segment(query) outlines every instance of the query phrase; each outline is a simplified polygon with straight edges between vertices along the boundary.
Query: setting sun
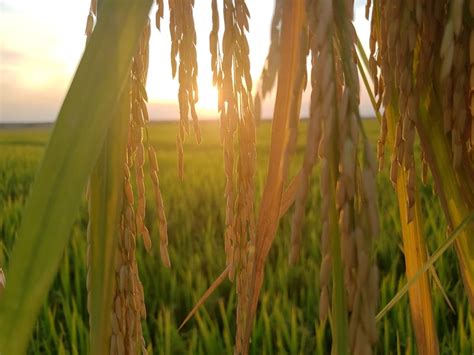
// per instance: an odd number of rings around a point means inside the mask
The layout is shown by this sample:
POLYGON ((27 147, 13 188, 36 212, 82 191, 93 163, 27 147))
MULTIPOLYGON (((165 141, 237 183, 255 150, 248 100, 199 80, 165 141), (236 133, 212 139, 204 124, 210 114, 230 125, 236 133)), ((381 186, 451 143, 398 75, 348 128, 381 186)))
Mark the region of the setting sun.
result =
POLYGON ((218 115, 217 107, 218 101, 218 96, 216 88, 208 84, 204 84, 199 86, 199 100, 196 105, 197 112, 199 116, 205 119, 208 118, 216 118, 218 115))

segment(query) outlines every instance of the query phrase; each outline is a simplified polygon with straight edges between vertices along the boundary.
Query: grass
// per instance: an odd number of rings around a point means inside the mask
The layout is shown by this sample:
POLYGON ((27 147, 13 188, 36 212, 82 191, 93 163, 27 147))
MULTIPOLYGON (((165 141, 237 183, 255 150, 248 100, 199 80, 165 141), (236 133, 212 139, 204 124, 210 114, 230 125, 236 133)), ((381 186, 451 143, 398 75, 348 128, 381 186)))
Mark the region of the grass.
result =
MULTIPOLYGON (((162 266, 159 255, 158 224, 152 220, 154 204, 150 197, 147 204, 147 216, 154 247, 149 255, 140 244, 138 261, 148 315, 143 327, 150 353, 169 354, 232 354, 235 331, 235 291, 230 281, 225 281, 193 319, 178 333, 177 327, 201 295, 225 267, 224 244, 224 175, 218 125, 212 122, 202 123, 203 143, 198 147, 191 136, 185 144, 185 181, 180 183, 177 176, 175 144, 177 125, 173 123, 154 124, 149 130, 152 143, 157 149, 162 190, 168 219, 172 268, 168 270, 162 266)), ((301 263, 292 268, 288 268, 288 253, 290 241, 290 213, 282 219, 266 268, 266 274, 250 348, 252 354, 288 353, 292 354, 329 353, 329 329, 320 327, 317 313, 319 294, 318 280, 320 260, 319 247, 320 219, 319 215, 320 203, 318 175, 316 170, 312 181, 303 234, 301 263)), ((87 353, 88 340, 85 280, 86 276, 85 255, 86 243, 87 209, 84 198, 73 228, 71 241, 37 323, 28 350, 30 354, 87 353)), ((0 130, 0 264, 8 270, 9 256, 21 218, 23 206, 50 133, 49 129, 0 130)), ((440 342, 440 353, 472 354, 474 350, 474 320, 469 310, 454 251, 450 248, 435 265, 439 278, 455 308, 453 314, 432 280, 434 313, 440 342)), ((381 306, 385 305, 406 282, 403 255, 401 251, 401 231, 395 193, 389 181, 387 167, 378 177, 381 234, 376 246, 381 275, 380 294, 381 306)), ((415 339, 410 318, 408 300, 406 296, 379 323, 378 354, 415 353, 415 339)), ((430 187, 422 186, 420 190, 422 211, 425 217, 424 233, 431 252, 444 240, 446 224, 440 206, 430 187)), ((257 193, 261 195, 265 177, 270 137, 270 125, 264 122, 257 131, 257 193)), ((291 171, 295 173, 303 156, 306 124, 302 123, 299 134, 297 152, 291 171)), ((370 138, 375 141, 378 129, 377 121, 365 121, 366 129, 370 138)), ((151 190, 151 181, 147 180, 147 189, 151 190)))

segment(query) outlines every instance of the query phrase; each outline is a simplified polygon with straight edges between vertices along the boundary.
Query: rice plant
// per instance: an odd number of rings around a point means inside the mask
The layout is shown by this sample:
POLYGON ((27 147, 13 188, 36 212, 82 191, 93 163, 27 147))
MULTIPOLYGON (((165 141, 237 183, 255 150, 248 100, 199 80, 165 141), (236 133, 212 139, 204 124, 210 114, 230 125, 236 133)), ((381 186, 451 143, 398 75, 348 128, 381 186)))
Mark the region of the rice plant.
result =
MULTIPOLYGON (((434 286, 438 286, 453 309, 439 279, 435 262, 454 244, 465 294, 470 305, 471 337, 474 306, 474 60, 474 0, 371 1, 366 4, 366 15, 371 24, 370 53, 366 55, 353 25, 354 0, 275 0, 270 46, 265 66, 254 90, 251 74, 248 37, 250 13, 244 0, 210 0, 209 7, 212 19, 209 43, 213 83, 218 89, 219 139, 222 150, 223 216, 221 273, 187 311, 179 331, 194 315, 209 353, 220 353, 206 324, 211 317, 200 308, 219 288, 233 284, 227 305, 219 302, 225 348, 236 354, 261 353, 251 340, 260 338, 269 298, 261 295, 271 272, 270 254, 286 214, 291 214, 286 270, 296 270, 305 259, 320 263, 312 280, 317 295, 311 307, 316 333, 309 335, 317 353, 366 354, 388 351, 387 341, 379 333, 390 309, 408 293, 410 314, 418 354, 439 354, 443 346, 438 337, 434 286), (385 242, 383 215, 377 189, 377 170, 383 173, 386 150, 390 155, 390 180, 395 192, 407 282, 389 302, 384 294, 384 282, 392 276, 384 274, 379 245, 385 242), (259 167, 257 153, 262 101, 276 84, 276 97, 262 187, 257 182, 259 167), (370 96, 380 129, 376 153, 359 111, 361 86, 359 76, 370 96), (439 242, 430 257, 425 227, 438 203, 443 211, 449 237, 439 242), (308 245, 309 205, 317 219, 319 242, 308 245), (304 89, 312 90, 308 121, 299 120, 304 89), (436 198, 423 205, 422 190, 432 182, 436 198), (300 160, 296 154, 303 125, 305 133, 300 160), (319 182, 317 204, 311 200, 316 178, 319 182), (231 312, 235 325, 226 321, 231 312)), ((86 23, 86 49, 59 114, 25 206, 15 244, 0 272, 0 354, 25 354, 39 314, 67 248, 76 214, 84 195, 87 201, 84 279, 74 282, 85 285, 89 336, 83 351, 94 354, 173 353, 169 343, 154 345, 147 323, 147 292, 139 252, 143 248, 153 255, 152 234, 156 234, 162 266, 172 269, 188 256, 167 249, 180 241, 170 234, 165 202, 166 186, 161 182, 168 172, 157 167, 159 151, 152 142, 146 87, 149 63, 151 0, 116 1, 92 0, 86 23), (146 197, 152 192, 155 215, 150 216, 146 197)), ((199 123, 196 105, 199 99, 197 41, 193 11, 194 0, 169 0, 167 10, 163 0, 156 0, 155 26, 162 32, 161 21, 169 9, 171 75, 178 80, 179 124, 173 135, 179 181, 193 178, 186 173, 185 154, 191 124, 197 145, 206 139, 205 125, 199 123)), ((299 316, 291 310, 291 330, 285 332, 291 353, 302 353, 292 333, 299 316)), ((178 332, 165 313, 156 329, 167 339, 178 332)), ((472 349, 463 329, 459 329, 461 349, 472 349)), ((274 343, 270 329, 264 341, 274 343)))

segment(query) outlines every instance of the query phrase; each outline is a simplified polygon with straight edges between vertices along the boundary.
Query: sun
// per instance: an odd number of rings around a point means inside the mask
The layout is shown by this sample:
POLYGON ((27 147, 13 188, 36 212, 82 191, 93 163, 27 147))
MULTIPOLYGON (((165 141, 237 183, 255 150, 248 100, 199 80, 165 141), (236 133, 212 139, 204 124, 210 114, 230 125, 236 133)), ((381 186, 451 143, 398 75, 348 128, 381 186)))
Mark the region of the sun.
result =
POLYGON ((208 83, 199 83, 199 100, 196 104, 196 110, 199 118, 208 119, 213 119, 218 117, 218 109, 217 111, 218 103, 218 93, 215 87, 208 83))

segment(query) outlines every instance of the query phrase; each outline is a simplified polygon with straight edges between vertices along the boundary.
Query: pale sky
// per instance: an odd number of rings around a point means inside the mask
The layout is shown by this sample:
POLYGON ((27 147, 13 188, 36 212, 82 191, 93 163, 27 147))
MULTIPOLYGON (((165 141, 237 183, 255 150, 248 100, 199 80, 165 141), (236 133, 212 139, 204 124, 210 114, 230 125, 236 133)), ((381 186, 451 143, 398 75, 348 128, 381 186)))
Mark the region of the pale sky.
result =
MULTIPOLYGON (((0 122, 37 122, 54 121, 56 117, 82 54, 85 41, 84 31, 90 0, 0 0, 0 122)), ((150 43, 150 66, 147 88, 148 89, 150 117, 155 120, 166 119, 176 119, 179 113, 177 101, 178 82, 171 77, 171 65, 169 60, 170 38, 168 23, 167 5, 160 33, 154 26, 154 7, 151 13, 153 28, 150 43)), ((204 119, 217 117, 217 107, 216 91, 212 86, 208 41, 211 24, 210 0, 196 0, 194 9, 197 37, 197 50, 199 70, 198 82, 200 98, 197 108, 199 117, 204 119)), ((273 12, 273 0, 246 0, 251 14, 249 40, 251 61, 251 72, 255 88, 268 50, 270 38, 270 25, 273 12)), ((360 37, 367 49, 369 35, 369 23, 364 17, 365 0, 356 0, 355 25, 360 37)), ((372 110, 365 91, 361 95, 361 115, 372 115, 372 110)), ((269 117, 272 113, 274 96, 266 99, 263 105, 263 117, 269 117)), ((308 114, 310 84, 308 86, 302 104, 302 117, 308 114)))

